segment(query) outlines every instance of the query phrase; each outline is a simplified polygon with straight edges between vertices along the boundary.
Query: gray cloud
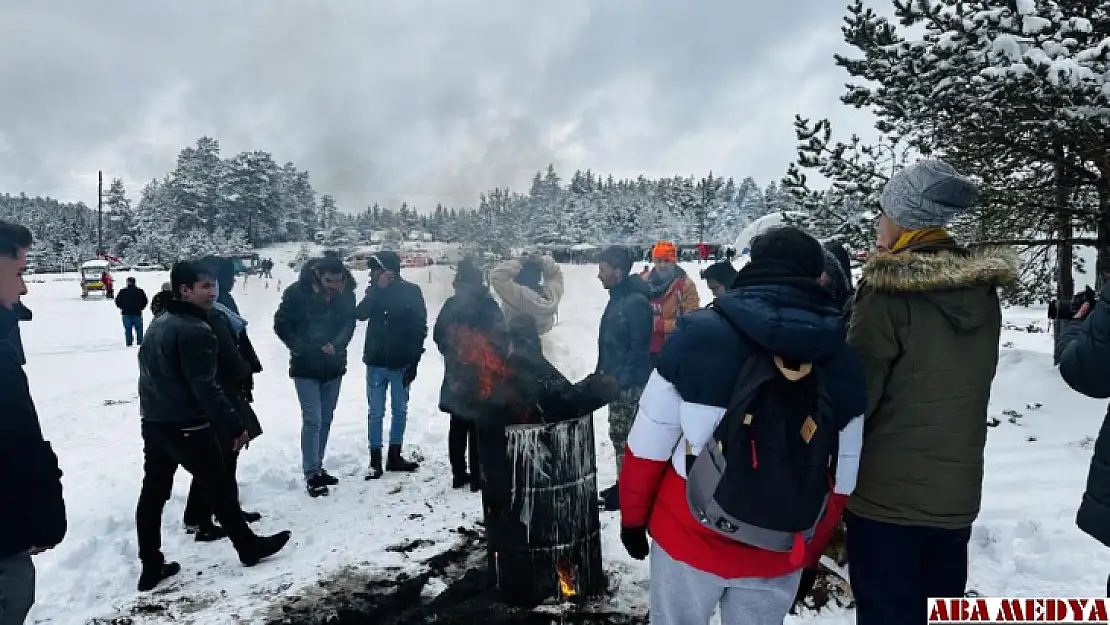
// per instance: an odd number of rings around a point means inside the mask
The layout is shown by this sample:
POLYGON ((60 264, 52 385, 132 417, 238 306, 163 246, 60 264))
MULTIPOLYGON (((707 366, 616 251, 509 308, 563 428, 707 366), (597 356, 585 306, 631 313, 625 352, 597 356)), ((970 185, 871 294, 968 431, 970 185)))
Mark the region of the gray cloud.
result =
POLYGON ((553 161, 563 173, 586 167, 621 175, 717 172, 767 181, 779 177, 793 155, 792 117, 795 111, 847 120, 849 130, 866 129, 866 119, 836 104, 845 76, 832 65, 831 54, 840 44, 841 3, 828 0, 793 0, 757 3, 732 0, 325 0, 269 0, 252 2, 149 0, 3 0, 0 38, 0 189, 91 201, 96 169, 138 185, 171 169, 177 152, 203 133, 218 138, 226 154, 262 148, 311 172, 317 190, 336 195, 345 210, 358 210, 373 201, 460 204, 473 203, 479 192, 498 185, 525 186, 533 173, 553 161))

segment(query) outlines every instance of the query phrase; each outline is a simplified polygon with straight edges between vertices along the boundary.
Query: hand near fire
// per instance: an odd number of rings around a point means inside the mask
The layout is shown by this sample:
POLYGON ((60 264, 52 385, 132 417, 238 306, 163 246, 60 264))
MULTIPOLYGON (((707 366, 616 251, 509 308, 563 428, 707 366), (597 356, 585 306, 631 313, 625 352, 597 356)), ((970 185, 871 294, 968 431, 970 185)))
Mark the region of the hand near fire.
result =
POLYGON ((619 394, 620 390, 618 382, 613 376, 607 374, 593 373, 584 380, 586 387, 590 393, 600 401, 606 404, 610 403, 616 399, 619 394))

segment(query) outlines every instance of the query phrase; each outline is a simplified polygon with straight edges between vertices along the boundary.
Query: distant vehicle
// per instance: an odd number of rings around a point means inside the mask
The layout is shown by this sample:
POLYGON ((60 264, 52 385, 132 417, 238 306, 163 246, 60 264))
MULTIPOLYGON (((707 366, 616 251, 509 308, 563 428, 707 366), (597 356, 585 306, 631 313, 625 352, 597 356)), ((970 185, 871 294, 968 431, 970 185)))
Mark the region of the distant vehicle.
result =
POLYGON ((256 253, 247 253, 243 254, 225 255, 225 258, 231 259, 235 270, 236 275, 248 275, 257 273, 260 262, 260 256, 256 253))
POLYGON ((99 293, 106 298, 107 295, 105 285, 102 279, 103 274, 111 271, 111 266, 108 261, 100 260, 94 260, 83 263, 80 268, 82 299, 87 299, 91 293, 99 293))
POLYGON ((131 269, 137 272, 152 272, 165 270, 161 265, 149 262, 141 262, 132 266, 131 269))

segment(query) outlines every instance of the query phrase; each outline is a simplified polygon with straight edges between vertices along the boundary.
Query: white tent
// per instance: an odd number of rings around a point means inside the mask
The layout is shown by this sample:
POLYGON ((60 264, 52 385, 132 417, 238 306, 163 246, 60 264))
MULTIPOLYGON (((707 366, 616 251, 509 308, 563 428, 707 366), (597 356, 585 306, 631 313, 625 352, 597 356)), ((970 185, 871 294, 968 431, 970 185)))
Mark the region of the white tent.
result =
POLYGON ((750 253, 750 244, 755 237, 774 227, 783 225, 785 216, 801 221, 808 218, 807 214, 794 211, 772 213, 755 220, 742 231, 735 244, 735 249, 738 257, 747 257, 750 253))

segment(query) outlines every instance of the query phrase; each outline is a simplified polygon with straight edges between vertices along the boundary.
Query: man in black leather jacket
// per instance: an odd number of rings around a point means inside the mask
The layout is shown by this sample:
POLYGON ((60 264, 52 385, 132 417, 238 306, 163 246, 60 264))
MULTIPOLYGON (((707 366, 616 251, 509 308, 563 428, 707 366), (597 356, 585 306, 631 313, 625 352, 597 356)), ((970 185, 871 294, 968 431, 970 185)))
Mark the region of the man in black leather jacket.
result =
MULTIPOLYGON (((1110 398, 1110 286, 1106 286, 1093 306, 1089 303, 1083 304, 1073 322, 1058 337, 1056 349, 1060 360, 1060 372, 1064 380, 1073 390, 1093 398, 1110 398)), ((1080 529, 1105 545, 1110 546, 1110 413, 1102 423, 1095 445, 1085 492, 1075 521, 1080 529)), ((1107 579, 1107 592, 1110 597, 1110 578, 1107 579)))
POLYGON ((288 531, 261 538, 251 531, 239 508, 234 480, 225 464, 215 425, 240 433, 232 446, 236 452, 250 441, 240 416, 217 382, 218 341, 207 320, 216 295, 216 281, 201 264, 186 261, 177 263, 170 273, 175 298, 167 303, 166 313, 153 321, 139 352, 139 390, 144 448, 144 477, 136 513, 139 554, 142 566, 138 587, 141 592, 153 589, 159 582, 180 572, 179 564, 166 561, 161 551, 161 516, 172 490, 175 472, 180 465, 193 476, 209 499, 213 513, 230 538, 244 566, 251 566, 282 549, 291 535, 288 531))
POLYGON ((26 265, 26 253, 32 242, 31 233, 24 227, 0 221, 0 623, 22 623, 34 602, 35 588, 35 570, 31 557, 59 544, 66 534, 67 524, 58 459, 43 436, 23 366, 25 360, 18 322, 30 319, 30 311, 19 303, 19 297, 27 292, 22 273, 26 265))

